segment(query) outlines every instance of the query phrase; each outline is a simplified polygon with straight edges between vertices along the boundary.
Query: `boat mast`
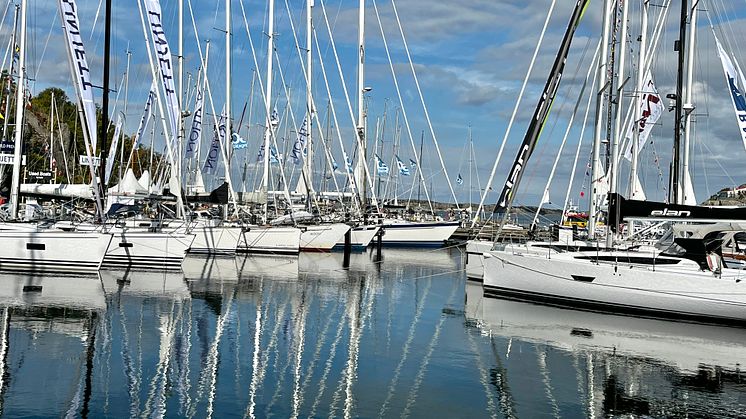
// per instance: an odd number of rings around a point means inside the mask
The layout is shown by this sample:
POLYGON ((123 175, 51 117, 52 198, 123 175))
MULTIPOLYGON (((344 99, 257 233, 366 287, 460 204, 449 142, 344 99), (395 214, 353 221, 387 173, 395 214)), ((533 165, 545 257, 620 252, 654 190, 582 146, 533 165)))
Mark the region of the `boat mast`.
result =
MULTIPOLYGON (((7 136, 8 122, 10 118, 8 118, 9 113, 10 109, 10 94, 12 83, 12 76, 14 72, 14 64, 15 60, 11 58, 10 69, 8 73, 7 93, 6 98, 5 109, 3 115, 5 115, 3 126, 3 133, 2 140, 6 142, 7 136)), ((14 25, 11 43, 11 49, 14 54, 15 50, 15 47, 17 43, 17 39, 16 38, 18 29, 19 11, 19 7, 20 6, 16 5, 14 15, 14 25)))
MULTIPOLYGON (((178 148, 175 156, 177 176, 180 185, 186 181, 183 170, 183 155, 184 151, 183 142, 185 137, 184 120, 185 101, 184 98, 184 35, 183 31, 184 21, 184 0, 179 0, 178 5, 178 55, 177 59, 178 63, 179 116, 177 122, 177 140, 178 148)), ((182 205, 177 205, 177 216, 181 215, 182 205)), ((181 196, 180 190, 177 196, 181 196)))
POLYGON ((231 85, 231 66, 232 62, 231 43, 231 0, 226 0, 225 7, 225 16, 226 22, 225 43, 226 47, 225 54, 226 60, 225 64, 226 78, 225 119, 225 147, 227 159, 225 163, 226 174, 230 172, 230 163, 232 147, 231 146, 231 104, 232 100, 231 85))
POLYGON ((264 141, 264 168, 262 190, 264 193, 264 211, 263 215, 265 224, 268 220, 268 214, 269 174, 269 167, 270 141, 272 134, 271 106, 272 84, 273 61, 274 47, 274 0, 269 0, 268 24, 267 63, 267 70, 265 90, 265 98, 266 126, 264 141))
POLYGON ((694 0, 691 10, 689 37, 687 48, 687 61, 686 70, 687 74, 686 87, 686 96, 683 104, 684 118, 684 138, 682 168, 683 181, 681 202, 685 205, 695 205, 697 204, 689 168, 690 162, 690 147, 691 135, 692 113, 695 108, 693 101, 693 83, 695 52, 697 11, 699 0, 694 0))
POLYGON ((365 89, 364 69, 365 57, 365 0, 359 0, 358 21, 359 25, 358 38, 359 46, 358 50, 357 93, 358 118, 357 119, 357 132, 359 139, 359 147, 356 179, 362 205, 362 209, 364 212, 367 201, 367 190, 365 165, 367 164, 367 152, 365 122, 364 95, 365 89))
POLYGON ((307 107, 306 118, 306 142, 307 154, 305 160, 306 177, 305 181, 307 194, 307 206, 310 211, 312 204, 312 194, 314 193, 313 184, 313 145, 312 141, 313 125, 313 117, 315 112, 312 94, 312 40, 313 28, 312 13, 314 5, 314 0, 306 0, 306 85, 306 103, 307 107))
MULTIPOLYGON (((106 0, 105 7, 104 44, 103 83, 102 110, 100 132, 100 137, 101 157, 99 166, 101 183, 101 196, 105 198, 107 191, 107 185, 105 179, 106 162, 108 157, 108 149, 107 144, 108 140, 109 110, 109 93, 110 71, 111 37, 111 0, 106 0)), ((99 214, 101 218, 105 215, 99 214)))
POLYGON ((598 86, 600 87, 597 98, 596 112, 596 116, 592 154, 590 205, 588 217, 588 235, 592 240, 595 236, 595 231, 598 207, 596 199, 597 191, 596 193, 597 184, 602 176, 602 168, 600 162, 600 151, 602 139, 602 128, 603 110, 605 105, 604 100, 604 92, 608 87, 607 69, 608 61, 608 49, 610 36, 611 16, 612 7, 615 0, 604 0, 603 31, 598 71, 598 86))
MULTIPOLYGON (((619 67, 617 75, 618 86, 616 97, 616 114, 614 124, 614 131, 612 137, 610 177, 610 193, 614 193, 618 192, 619 176, 618 159, 620 146, 619 141, 622 134, 622 122, 624 118, 624 87, 626 83, 626 78, 625 70, 627 51, 626 44, 628 28, 629 0, 619 0, 623 2, 622 7, 621 27, 619 37, 619 67)), ((606 236, 606 246, 611 248, 613 235, 609 229, 606 236)), ((609 227, 607 222, 607 228, 609 227)))
POLYGON ((16 104, 14 158, 13 164, 12 179, 10 202, 10 218, 16 220, 19 206, 20 171, 22 152, 22 134, 24 122, 24 82, 26 75, 25 63, 26 59, 26 34, 27 12, 27 0, 22 0, 20 12, 20 42, 18 78, 16 86, 16 104))
POLYGON ((641 106, 643 98, 643 91, 645 82, 646 68, 645 63, 647 59, 646 54, 648 30, 649 0, 644 0, 642 6, 641 15, 641 30, 639 50, 638 67, 636 90, 636 95, 634 107, 635 111, 632 140, 632 156, 630 178, 630 199, 637 199, 643 196, 641 190, 638 190, 639 182, 638 168, 639 150, 639 140, 640 134, 639 123, 643 117, 641 106))
POLYGON ((679 38, 675 45, 675 49, 678 53, 678 70, 677 75, 674 130, 673 159, 671 174, 671 189, 669 192, 670 197, 669 202, 677 204, 682 204, 681 181, 680 182, 681 145, 681 140, 683 112, 683 92, 686 51, 687 20, 688 14, 688 0, 681 0, 681 10, 679 32, 679 38))

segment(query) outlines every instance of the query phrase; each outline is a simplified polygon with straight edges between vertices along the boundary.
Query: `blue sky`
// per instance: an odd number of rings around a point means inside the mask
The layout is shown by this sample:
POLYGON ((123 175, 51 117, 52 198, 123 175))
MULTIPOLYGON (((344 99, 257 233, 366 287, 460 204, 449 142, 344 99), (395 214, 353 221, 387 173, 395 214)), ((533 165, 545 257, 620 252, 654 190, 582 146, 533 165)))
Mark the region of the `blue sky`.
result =
MULTIPOLYGON (((459 173, 468 180, 469 157, 463 153, 469 125, 472 129, 479 177, 483 186, 493 163, 550 3, 545 0, 434 2, 422 0, 398 0, 397 5, 436 134, 453 182, 459 173)), ((696 129, 693 150, 695 188, 699 201, 720 188, 746 182, 742 163, 745 151, 741 142, 706 17, 703 12, 698 26, 697 73, 695 79, 696 129)), ((560 92, 538 148, 530 162, 516 204, 536 204, 540 197, 600 32, 601 1, 592 1, 574 41, 560 92)), ((127 47, 132 51, 127 129, 130 134, 137 125, 150 82, 142 32, 135 0, 115 1, 113 59, 117 85, 125 68, 127 47)), ((29 0, 30 58, 35 77, 34 94, 49 85, 64 86, 72 94, 55 1, 29 0)), ((425 130, 424 163, 437 200, 449 200, 450 194, 440 169, 392 11, 390 0, 380 0, 378 5, 415 142, 425 130)), ((382 117, 385 102, 388 112, 385 146, 390 150, 393 139, 393 124, 398 104, 372 1, 366 0, 367 57, 366 84, 372 88, 369 97, 369 137, 373 137, 376 118, 382 117)), ((567 1, 558 1, 493 187, 499 191, 542 88, 574 4, 567 1)), ((217 110, 224 102, 224 0, 212 1, 193 0, 200 41, 211 40, 210 78, 217 110)), ((357 1, 326 1, 326 6, 354 107, 357 30, 357 1)), ((245 103, 249 102, 249 89, 254 69, 239 0, 233 0, 233 115, 235 128, 245 103)), ((276 2, 277 51, 298 121, 302 120, 304 84, 284 0, 276 2)), ((655 151, 647 146, 641 158, 643 182, 650 198, 662 199, 664 189, 658 178, 657 154, 661 172, 667 180, 672 134, 671 114, 666 113, 654 131, 655 151)), ((736 41, 744 38, 743 19, 745 2, 702 1, 702 10, 708 10, 725 45, 742 63, 744 51, 736 41)), ((677 31, 678 2, 674 2, 652 70, 661 95, 674 92, 675 54, 672 47, 677 31)), ((332 87, 335 108, 346 143, 351 145, 351 124, 323 21, 319 0, 314 11, 315 25, 332 87)), ((101 82, 102 15, 93 29, 100 0, 79 0, 80 18, 90 35, 86 43, 94 81, 101 82)), ((244 0, 263 78, 266 59, 266 1, 244 0)), ((550 193, 554 206, 563 203, 581 124, 575 122, 550 193)), ((249 132, 245 116, 242 133, 250 142, 249 150, 235 155, 252 163, 261 137, 262 112, 254 111, 249 132)), ((200 63, 187 7, 185 37, 185 71, 194 75, 200 63)), ((588 179, 584 177, 592 129, 586 131, 575 183, 569 188, 576 201, 588 179)), ((176 0, 162 0, 171 49, 177 49, 176 0)), ((635 66, 640 3, 631 2, 630 36, 626 45, 634 54, 629 66, 635 66)), ((327 99, 318 65, 314 74, 314 92, 321 118, 325 116, 327 99)), ((303 1, 288 1, 300 41, 305 37, 303 1)), ((275 71, 274 99, 281 111, 287 102, 275 71)), ((405 129, 399 154, 405 160, 413 155, 405 129)), ((460 201, 469 196, 468 187, 453 185, 460 201)), ((474 201, 478 197, 475 169, 472 175, 474 201)), ((8 39, 10 16, 3 25, 3 39, 8 39)), ((262 96, 254 95, 255 108, 262 96)), ((487 201, 495 203, 495 192, 487 201)))

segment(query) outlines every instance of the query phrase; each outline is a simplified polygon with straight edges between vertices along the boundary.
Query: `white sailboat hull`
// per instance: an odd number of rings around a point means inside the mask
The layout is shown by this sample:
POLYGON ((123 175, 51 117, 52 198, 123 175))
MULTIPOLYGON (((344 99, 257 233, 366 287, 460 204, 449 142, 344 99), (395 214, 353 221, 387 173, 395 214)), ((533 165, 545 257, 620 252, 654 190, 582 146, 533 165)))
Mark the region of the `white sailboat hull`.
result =
POLYGON ((433 247, 442 246, 455 232, 459 228, 460 222, 424 222, 420 223, 408 222, 403 222, 399 223, 383 224, 384 233, 382 241, 385 246, 410 246, 433 247))
POLYGON ((200 225, 188 231, 196 237, 187 252, 197 254, 224 255, 228 256, 235 255, 242 232, 242 228, 238 227, 231 227, 200 225))
MULTIPOLYGON (((353 250, 363 251, 367 248, 380 231, 381 227, 378 225, 360 225, 362 226, 355 227, 351 229, 351 237, 350 235, 351 246, 353 250)), ((336 248, 344 249, 345 239, 344 235, 337 244, 336 248)))
POLYGON ((195 239, 195 234, 137 231, 128 231, 120 229, 113 231, 114 237, 106 253, 102 267, 106 269, 119 268, 162 269, 179 270, 188 250, 195 239))
POLYGON ((643 317, 654 317, 733 324, 746 324, 746 281, 737 281, 737 276, 744 276, 743 272, 726 272, 722 278, 717 278, 710 272, 702 272, 685 261, 679 266, 660 266, 627 265, 606 263, 596 264, 590 261, 573 259, 566 255, 543 256, 515 254, 504 251, 493 251, 485 254, 484 265, 484 287, 485 295, 598 311, 612 312, 643 317))
POLYGON ((468 240, 466 247, 466 273, 468 279, 482 282, 484 274, 484 258, 483 254, 490 251, 493 245, 493 241, 468 240))
POLYGON ((341 223, 336 223, 332 224, 323 224, 304 227, 306 229, 301 233, 300 240, 300 249, 303 251, 318 251, 329 252, 340 240, 344 243, 344 236, 350 229, 349 225, 341 223))
POLYGON ((112 234, 54 231, 1 231, 0 236, 0 270, 7 271, 23 271, 49 273, 93 273, 98 271, 112 239, 112 234))
POLYGON ((301 230, 294 227, 265 227, 253 226, 242 232, 242 237, 239 243, 238 251, 248 253, 284 254, 291 255, 299 254, 300 244, 301 230))

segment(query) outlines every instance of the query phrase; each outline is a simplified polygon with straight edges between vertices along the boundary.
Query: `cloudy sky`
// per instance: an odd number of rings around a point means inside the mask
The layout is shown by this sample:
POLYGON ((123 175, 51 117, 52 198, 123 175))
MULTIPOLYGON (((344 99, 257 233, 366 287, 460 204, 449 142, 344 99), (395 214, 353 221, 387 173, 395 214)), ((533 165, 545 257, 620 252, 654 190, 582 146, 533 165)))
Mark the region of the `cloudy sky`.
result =
MULTIPOLYGON (((398 0, 396 4, 440 149, 459 201, 479 200, 477 177, 484 189, 550 5, 551 0, 465 0, 458 2, 435 2, 423 0, 398 0), (467 142, 471 126, 475 159, 470 161, 467 142), (465 185, 454 184, 459 173, 465 185)), ((744 38, 745 0, 701 0, 697 43, 694 100, 696 106, 692 148, 693 176, 699 201, 723 187, 746 183, 745 153, 714 44, 710 21, 725 47, 743 64, 746 51, 738 41, 744 38)), ((573 42, 559 95, 516 199, 517 204, 538 203, 600 36, 602 1, 594 0, 589 6, 573 42)), ((255 69, 242 11, 243 4, 259 64, 259 74, 265 78, 267 2, 254 0, 233 0, 233 119, 250 142, 249 151, 237 152, 236 159, 254 162, 265 115, 259 109, 259 91, 249 94, 255 69)), ((379 0, 376 4, 390 52, 410 127, 401 129, 399 154, 405 161, 414 156, 411 143, 418 145, 424 131, 424 160, 429 183, 437 200, 451 200, 402 43, 390 0, 379 0)), ((151 79, 136 0, 115 1, 112 44, 115 88, 119 88, 126 65, 128 48, 131 53, 126 129, 131 134, 137 125, 151 79)), ((73 96, 56 3, 46 0, 29 0, 29 56, 34 94, 51 85, 64 87, 73 96)), ((402 112, 391 74, 373 1, 366 0, 366 86, 371 87, 368 102, 368 136, 374 137, 376 121, 386 115, 383 158, 391 159, 396 117, 402 122, 402 112)), ((185 70, 194 77, 200 65, 196 39, 210 42, 210 81, 218 113, 225 98, 225 0, 212 1, 192 0, 198 35, 194 34, 188 2, 185 8, 185 70)), ((303 119, 305 86, 291 27, 291 18, 301 44, 305 38, 304 0, 276 0, 277 57, 273 100, 284 114, 288 101, 279 79, 281 69, 297 122, 303 119)), ((556 5, 493 185, 498 192, 525 132, 575 3, 559 0, 556 5)), ((586 91, 557 168, 550 195, 553 206, 561 206, 568 188, 576 203, 589 180, 585 173, 590 151, 592 120, 584 134, 574 185, 567 186, 591 86, 586 91)), ((358 2, 328 0, 324 4, 354 109, 358 2)), ((647 144, 641 155, 641 179, 650 198, 663 199, 667 182, 673 132, 673 113, 665 113, 653 133, 653 144, 647 144)), ((348 146, 352 144, 352 124, 327 32, 321 0, 316 0, 314 15, 315 26, 339 124, 348 146)), ((675 91, 676 57, 673 46, 678 30, 679 1, 671 1, 664 31, 653 57, 652 74, 662 96, 675 91)), ((101 0, 78 0, 94 82, 101 85, 103 40, 101 0)), ((630 103, 637 60, 641 0, 630 2, 629 34, 622 44, 630 54, 625 74, 634 78, 625 85, 624 104, 630 103)), ((162 0, 167 34, 173 50, 177 47, 177 0, 162 0)), ((314 94, 322 121, 327 117, 328 98, 318 61, 314 73, 314 94)), ((3 48, 7 45, 12 24, 12 6, 2 24, 3 48)), ((666 12, 660 0, 651 8, 650 31, 659 15, 666 12)), ((125 93, 121 91, 117 109, 123 110, 125 93)), ((498 195, 494 191, 486 201, 494 203, 498 195)), ((341 161, 341 153, 335 145, 336 160, 341 161)), ((629 169, 624 165, 621 178, 626 178, 629 169)))

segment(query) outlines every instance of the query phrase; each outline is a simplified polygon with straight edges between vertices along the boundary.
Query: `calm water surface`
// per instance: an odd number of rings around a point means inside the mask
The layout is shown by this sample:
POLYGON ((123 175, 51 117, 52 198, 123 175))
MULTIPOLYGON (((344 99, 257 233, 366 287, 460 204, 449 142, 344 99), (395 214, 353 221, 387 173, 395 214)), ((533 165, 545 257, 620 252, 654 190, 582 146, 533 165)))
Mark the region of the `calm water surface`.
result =
POLYGON ((448 250, 384 250, 381 261, 372 253, 352 255, 349 269, 343 269, 342 254, 303 254, 298 257, 240 257, 228 259, 187 258, 183 273, 141 272, 102 272, 99 277, 61 278, 0 275, 0 410, 7 417, 141 417, 472 417, 746 416, 746 378, 740 371, 746 359, 746 330, 664 322, 570 311, 481 297, 481 285, 465 281, 460 250, 448 250))

